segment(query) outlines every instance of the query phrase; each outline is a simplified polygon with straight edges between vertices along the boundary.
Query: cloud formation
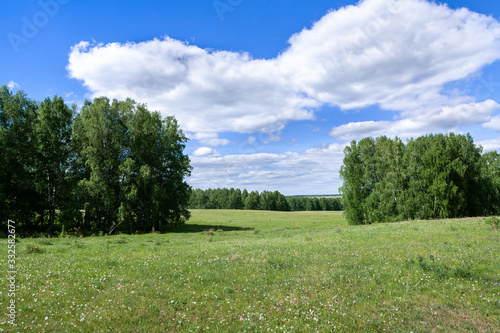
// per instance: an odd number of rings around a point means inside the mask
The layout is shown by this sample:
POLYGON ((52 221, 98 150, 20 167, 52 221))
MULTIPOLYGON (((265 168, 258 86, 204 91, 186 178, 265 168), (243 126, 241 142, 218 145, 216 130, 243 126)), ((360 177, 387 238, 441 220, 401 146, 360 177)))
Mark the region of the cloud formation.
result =
POLYGON ((489 119, 491 120, 483 124, 483 127, 493 130, 493 131, 500 132, 500 116, 496 116, 489 119))
POLYGON ((477 144, 482 146, 484 152, 493 151, 493 150, 500 151, 500 138, 496 138, 492 139, 487 139, 479 141, 477 144))
POLYGON ((192 156, 196 157, 209 156, 220 156, 218 152, 215 150, 211 148, 207 147, 200 147, 192 153, 192 156))
MULTIPOLYGON (((228 131, 247 133, 259 132, 270 133, 281 130, 289 120, 299 120, 312 119, 313 115, 310 109, 318 105, 311 99, 303 96, 298 92, 291 90, 284 77, 278 73, 279 69, 274 60, 253 60, 248 54, 220 51, 212 52, 169 38, 140 43, 112 44, 91 46, 88 42, 81 42, 73 48, 70 55, 68 68, 71 77, 79 79, 93 92, 93 96, 105 95, 114 98, 123 99, 130 97, 142 102, 147 102, 150 107, 158 110, 165 114, 175 114, 186 131, 199 133, 198 137, 216 139, 216 133, 228 131)), ((227 144, 227 142, 214 140, 212 144, 227 144)))
POLYGON ((9 81, 7 85, 7 87, 11 90, 13 90, 21 86, 17 83, 13 81, 9 81))
POLYGON ((339 169, 342 162, 344 145, 332 144, 324 147, 309 149, 300 153, 287 152, 282 154, 258 153, 220 156, 216 154, 209 148, 201 148, 193 153, 191 159, 193 167, 193 171, 189 181, 197 186, 204 189, 208 188, 237 187, 252 190, 279 190, 286 195, 309 194, 337 194, 340 183, 338 176, 339 169))
MULTIPOLYGON (((331 11, 312 26, 292 36, 289 40, 289 47, 274 59, 254 59, 247 53, 206 50, 171 38, 157 39, 140 43, 127 43, 93 44, 81 42, 72 48, 67 68, 71 77, 82 81, 94 97, 102 95, 122 99, 130 97, 166 114, 175 114, 184 130, 191 132, 206 145, 214 146, 229 144, 227 140, 219 139, 216 133, 225 132, 255 133, 260 132, 272 135, 282 130, 289 121, 314 119, 314 111, 326 103, 346 110, 378 105, 383 109, 416 114, 426 110, 424 115, 449 124, 439 117, 452 117, 451 122, 467 123, 467 115, 448 113, 446 107, 475 112, 487 106, 479 104, 474 96, 458 95, 449 96, 442 92, 445 84, 466 78, 500 57, 500 23, 493 18, 463 9, 453 10, 446 6, 422 0, 365 0, 358 4, 331 11)), ((331 134, 340 138, 349 137, 347 133, 364 130, 376 132, 384 126, 395 125, 384 122, 367 122, 341 126, 333 129, 331 134)), ((416 132, 423 120, 417 115, 398 124, 416 132)))
MULTIPOLYGON (((304 91, 310 96, 324 103, 339 106, 343 109, 357 109, 376 104, 387 110, 404 111, 418 109, 425 105, 442 105, 456 102, 441 93, 444 84, 462 79, 498 59, 500 48, 500 25, 497 20, 465 9, 453 10, 446 6, 419 0, 388 1, 384 0, 366 0, 355 6, 350 6, 328 13, 310 29, 306 29, 290 38, 290 47, 280 58, 280 63, 286 68, 293 68, 292 77, 297 89, 304 91)), ((469 98, 463 95, 459 100, 463 102, 469 98)))
POLYGON ((493 128, 499 125, 498 117, 491 118, 491 114, 500 109, 500 105, 491 99, 480 103, 475 103, 463 104, 455 106, 445 106, 434 109, 426 110, 418 110, 408 115, 408 117, 400 120, 390 121, 375 121, 353 122, 336 127, 330 131, 330 135, 334 137, 346 140, 350 140, 357 139, 368 136, 376 136, 385 135, 395 137, 406 138, 417 137, 429 133, 438 132, 459 131, 460 127, 482 124, 486 127, 493 128))

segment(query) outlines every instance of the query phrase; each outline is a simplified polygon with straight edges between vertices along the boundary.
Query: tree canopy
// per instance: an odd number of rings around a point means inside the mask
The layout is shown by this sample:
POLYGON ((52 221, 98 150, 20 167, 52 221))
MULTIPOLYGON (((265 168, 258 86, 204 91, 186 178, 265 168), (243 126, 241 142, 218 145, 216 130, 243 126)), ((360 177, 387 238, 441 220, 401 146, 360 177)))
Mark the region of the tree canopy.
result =
POLYGON ((41 103, 31 100, 21 91, 14 94, 4 85, 0 90, 0 175, 0 216, 14 220, 23 232, 45 231, 52 234, 55 225, 95 232, 108 232, 119 227, 127 231, 159 229, 161 225, 182 223, 190 217, 187 208, 191 188, 184 180, 191 173, 190 158, 183 153, 187 139, 174 117, 162 118, 159 113, 149 111, 146 106, 129 99, 124 101, 110 100, 104 97, 85 102, 80 111, 76 111, 76 106, 69 108, 61 97, 47 98, 41 103))
POLYGON ((399 138, 391 139, 384 136, 374 138, 364 138, 358 142, 354 141, 343 150, 345 155, 340 173, 343 184, 340 190, 343 200, 345 216, 351 224, 359 224, 418 219, 449 218, 490 215, 499 213, 499 191, 500 187, 499 168, 500 162, 496 151, 482 155, 482 148, 475 145, 471 135, 444 134, 429 135, 409 140, 406 146, 399 138))

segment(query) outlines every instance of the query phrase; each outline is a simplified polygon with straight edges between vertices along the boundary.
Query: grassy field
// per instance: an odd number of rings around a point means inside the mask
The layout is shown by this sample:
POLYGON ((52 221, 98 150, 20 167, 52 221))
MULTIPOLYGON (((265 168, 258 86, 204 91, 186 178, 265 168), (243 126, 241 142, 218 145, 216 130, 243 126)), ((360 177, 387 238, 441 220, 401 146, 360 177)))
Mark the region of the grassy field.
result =
MULTIPOLYGON (((162 234, 124 235, 85 238, 23 239, 16 243, 17 259, 16 330, 7 322, 6 309, 9 302, 7 280, 3 279, 0 301, 3 312, 0 328, 6 331, 49 332, 299 332, 321 331, 412 332, 500 332, 500 234, 481 218, 471 219, 423 221, 348 227, 340 212, 304 212, 218 211, 195 210, 189 224, 182 229, 162 234)), ((2 267, 7 267, 7 243, 3 241, 2 267)))

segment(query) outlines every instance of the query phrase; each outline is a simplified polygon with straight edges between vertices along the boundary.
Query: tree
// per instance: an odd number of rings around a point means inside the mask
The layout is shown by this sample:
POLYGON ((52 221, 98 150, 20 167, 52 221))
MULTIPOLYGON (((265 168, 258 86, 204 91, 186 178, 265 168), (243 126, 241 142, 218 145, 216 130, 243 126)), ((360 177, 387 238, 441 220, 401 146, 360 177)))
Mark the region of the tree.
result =
POLYGON ((294 211, 302 211, 306 210, 304 198, 302 197, 288 197, 287 199, 291 210, 294 211))
POLYGON ((475 145, 470 135, 457 135, 451 133, 446 135, 441 134, 424 136, 410 140, 406 146, 397 137, 393 140, 383 136, 375 139, 365 138, 358 143, 354 141, 345 150, 344 164, 341 168, 341 177, 344 182, 341 188, 346 216, 351 224, 393 221, 407 219, 452 218, 498 212, 498 198, 493 181, 497 166, 494 153, 481 156, 482 148, 475 145))
POLYGON ((257 210, 261 209, 260 202, 260 196, 258 191, 254 191, 250 192, 245 203, 245 209, 250 210, 257 210))
POLYGON ((345 216, 351 224, 362 224, 371 223, 369 219, 369 211, 366 200, 373 190, 376 182, 376 177, 374 161, 375 141, 371 138, 364 138, 359 143, 352 141, 350 146, 347 146, 344 150, 345 157, 340 172, 340 176, 343 181, 343 185, 339 189, 342 196, 345 216))
POLYGON ((43 208, 48 211, 48 219, 49 233, 53 233, 54 224, 56 216, 56 208, 63 208, 65 202, 70 195, 68 180, 66 176, 66 172, 69 166, 71 131, 71 127, 74 110, 70 109, 64 102, 62 98, 55 96, 53 99, 47 98, 39 105, 37 115, 36 121, 34 125, 35 135, 37 139, 36 150, 37 156, 36 168, 38 172, 38 179, 37 186, 43 200, 43 208))
POLYGON ((229 199, 229 209, 244 209, 244 203, 243 205, 241 190, 239 189, 230 188, 229 199))
POLYGON ((375 186, 366 200, 366 204, 370 221, 373 222, 385 222, 393 220, 403 219, 405 215, 405 191, 406 181, 405 170, 403 162, 405 147, 403 142, 397 137, 393 140, 382 136, 375 139, 375 151, 373 156, 374 180, 375 186))
POLYGON ((476 148, 470 135, 465 136, 452 134, 445 135, 441 134, 424 136, 409 142, 407 148, 408 152, 407 159, 410 180, 408 186, 411 204, 409 208, 410 218, 452 218, 474 214, 475 209, 472 205, 473 201, 467 198, 469 193, 474 187, 480 172, 479 162, 480 156, 480 148, 476 148))
POLYGON ((159 113, 151 113, 146 107, 131 100, 111 102, 103 97, 85 103, 80 113, 75 120, 74 133, 75 146, 84 168, 84 177, 80 182, 80 186, 86 194, 85 213, 86 223, 94 225, 98 230, 106 231, 123 222, 127 223, 129 228, 133 230, 154 228, 158 230, 162 224, 175 224, 182 223, 190 217, 187 207, 191 190, 184 178, 190 174, 191 169, 189 157, 183 153, 187 139, 173 116, 162 119, 159 113))
POLYGON ((249 194, 249 193, 245 188, 242 192, 241 199, 242 209, 245 209, 245 205, 247 198, 249 194))
POLYGON ((276 208, 274 208, 278 211, 290 211, 290 206, 288 202, 286 197, 278 191, 276 191, 273 193, 276 201, 276 208))
POLYGON ((204 191, 200 189, 193 189, 191 192, 190 196, 189 207, 193 209, 206 209, 207 196, 205 191, 204 191))
POLYGON ((0 200, 0 216, 14 220, 25 231, 44 230, 46 226, 53 232, 56 222, 78 224, 86 230, 107 231, 126 220, 132 230, 158 227, 163 223, 182 223, 190 216, 187 207, 191 190, 184 178, 190 174, 191 168, 188 156, 183 153, 187 139, 173 117, 162 119, 159 113, 150 113, 144 105, 139 105, 129 99, 125 101, 110 100, 104 97, 85 102, 80 112, 72 122, 76 107, 69 108, 61 97, 47 98, 41 104, 31 100, 21 91, 14 94, 4 85, 0 90, 0 200), (84 224, 80 225, 81 207, 85 210, 84 224))
MULTIPOLYGON (((158 137, 159 141, 157 145, 158 153, 157 158, 158 170, 155 170, 155 175, 154 179, 156 184, 155 190, 155 206, 159 211, 159 218, 156 224, 158 230, 160 227, 160 223, 171 224, 181 224, 188 220, 190 216, 188 209, 187 210, 191 188, 184 179, 190 175, 192 168, 190 164, 190 160, 188 155, 184 154, 185 145, 188 139, 180 128, 177 121, 172 115, 163 120, 160 133, 158 137)), ((159 113, 155 115, 159 118, 159 113)))
POLYGON ((479 191, 484 195, 478 199, 481 200, 481 210, 477 215, 496 215, 500 214, 500 154, 495 151, 484 154, 481 158, 480 165, 481 167, 480 186, 479 191))
POLYGON ((268 191, 263 191, 260 195, 260 209, 262 210, 275 211, 277 207, 276 198, 277 200, 275 193, 268 191))
POLYGON ((120 167, 127 157, 127 130, 124 115, 120 113, 119 101, 113 101, 112 105, 107 97, 96 98, 93 102, 85 102, 79 115, 75 118, 73 136, 79 148, 78 152, 83 160, 90 176, 80 181, 80 185, 87 195, 85 206, 85 220, 88 225, 95 225, 98 230, 105 231, 109 230, 112 225, 118 223, 118 211, 121 204, 120 167))
MULTIPOLYGON (((32 223, 37 214, 41 217, 40 213, 43 209, 42 200, 34 182, 37 178, 36 169, 36 159, 37 155, 36 144, 36 134, 34 130, 36 121, 37 103, 29 99, 24 92, 20 91, 14 94, 4 85, 0 89, 0 161, 1 165, 0 172, 0 216, 4 219, 12 219, 26 230, 32 229, 37 225, 32 223)), ((43 220, 39 218, 37 223, 43 227, 43 220)))

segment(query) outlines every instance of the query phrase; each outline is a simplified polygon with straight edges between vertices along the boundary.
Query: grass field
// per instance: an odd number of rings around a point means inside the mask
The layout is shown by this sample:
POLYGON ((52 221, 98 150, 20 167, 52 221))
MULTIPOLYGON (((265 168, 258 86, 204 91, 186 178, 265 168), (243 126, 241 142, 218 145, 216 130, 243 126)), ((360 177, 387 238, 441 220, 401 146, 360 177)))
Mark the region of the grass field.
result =
MULTIPOLYGON (((387 332, 500 332, 500 233, 480 218, 471 219, 423 221, 348 227, 340 212, 305 212, 219 211, 195 210, 189 224, 182 229, 162 234, 126 235, 80 238, 22 239, 16 244, 17 258, 16 329, 12 331, 6 315, 9 301, 7 281, 3 279, 0 301, 3 311, 0 328, 6 331, 47 332, 306 332, 314 331, 387 332)), ((6 267, 8 247, 4 238, 1 262, 6 267)))

